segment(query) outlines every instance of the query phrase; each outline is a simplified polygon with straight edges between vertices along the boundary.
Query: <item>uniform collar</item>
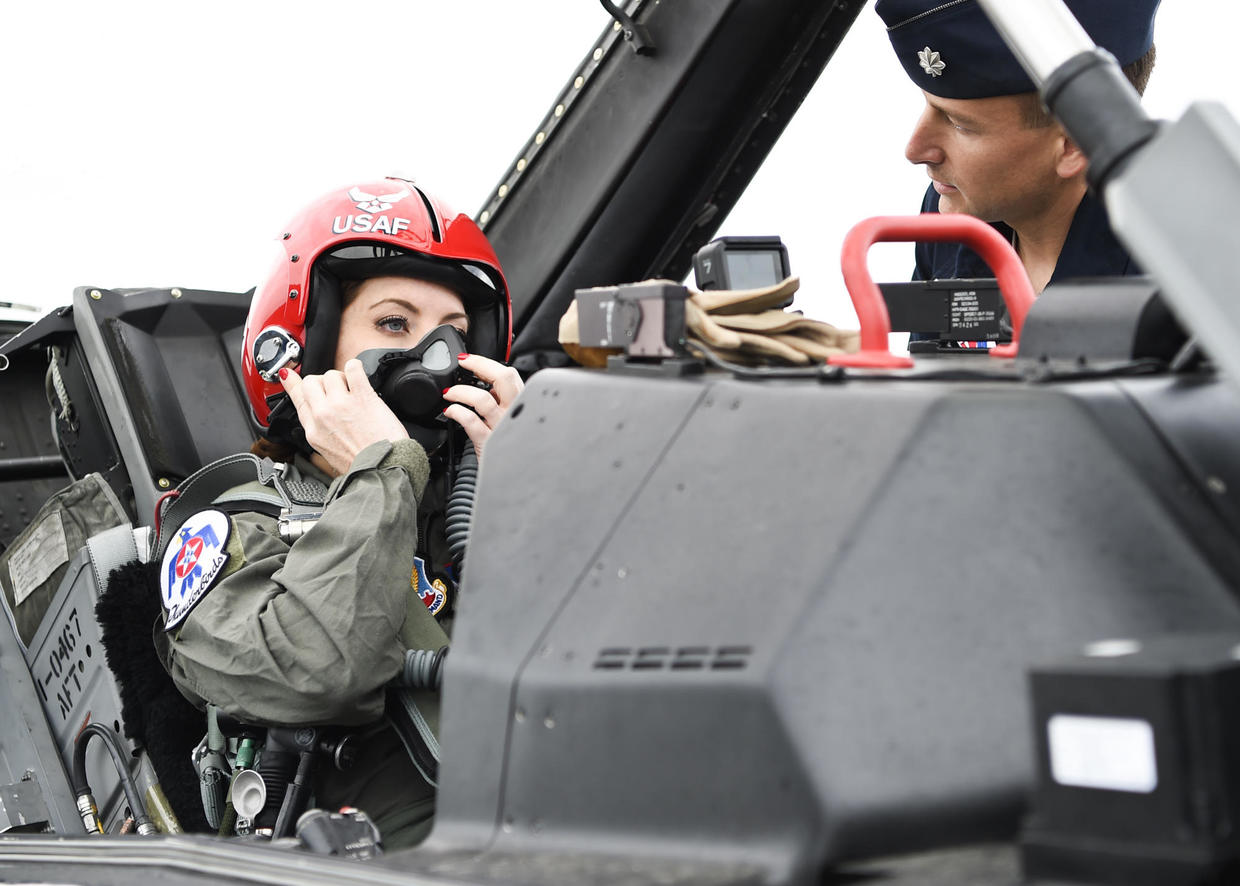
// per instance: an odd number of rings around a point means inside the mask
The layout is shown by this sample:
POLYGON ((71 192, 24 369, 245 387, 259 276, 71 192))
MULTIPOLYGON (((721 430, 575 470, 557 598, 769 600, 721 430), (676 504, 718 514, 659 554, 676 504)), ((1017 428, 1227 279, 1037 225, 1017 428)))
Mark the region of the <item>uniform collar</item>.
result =
MULTIPOLYGON (((1104 204, 1091 192, 1087 192, 1078 206, 1052 276, 1048 285, 1076 277, 1127 276, 1141 273, 1139 266, 1134 262, 1112 232, 1104 204)), ((993 270, 975 253, 966 247, 946 244, 918 244, 918 253, 928 259, 919 275, 943 278, 987 278, 995 276, 993 270)), ((921 212, 939 212, 939 196, 932 186, 927 189, 921 212)), ((1009 243, 1013 242, 1014 230, 1003 222, 991 224, 1009 243)))
POLYGON ((1134 262, 1112 231, 1108 215, 1102 202, 1091 191, 1086 193, 1077 209, 1051 279, 1050 284, 1077 277, 1126 276, 1139 272, 1134 262))

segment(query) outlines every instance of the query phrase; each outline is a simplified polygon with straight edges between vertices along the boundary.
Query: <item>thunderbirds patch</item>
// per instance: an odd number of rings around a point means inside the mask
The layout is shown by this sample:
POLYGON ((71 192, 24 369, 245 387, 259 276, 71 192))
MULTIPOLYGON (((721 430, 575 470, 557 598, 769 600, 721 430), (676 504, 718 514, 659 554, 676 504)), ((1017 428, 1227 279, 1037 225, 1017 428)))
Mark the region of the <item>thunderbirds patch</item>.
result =
POLYGON ((226 550, 230 529, 229 518, 218 510, 206 510, 193 515, 181 528, 176 539, 169 544, 161 563, 160 579, 165 618, 165 630, 171 630, 179 625, 203 597, 228 561, 226 550))
POLYGON ((437 615, 445 607, 447 600, 447 585, 442 578, 429 579, 427 573, 424 561, 419 557, 415 557, 414 569, 411 578, 411 584, 416 590, 422 601, 432 615, 437 615))

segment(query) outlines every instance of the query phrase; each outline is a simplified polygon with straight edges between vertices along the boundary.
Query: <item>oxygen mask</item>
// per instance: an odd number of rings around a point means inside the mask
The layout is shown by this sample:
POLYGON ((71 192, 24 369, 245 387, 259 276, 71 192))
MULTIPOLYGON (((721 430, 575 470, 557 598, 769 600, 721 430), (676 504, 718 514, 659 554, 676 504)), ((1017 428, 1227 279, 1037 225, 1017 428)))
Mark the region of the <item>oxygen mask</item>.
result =
POLYGON ((447 440, 448 422, 442 414, 447 405, 442 395, 443 390, 457 383, 476 383, 475 377, 458 365, 457 356, 467 350, 463 335, 455 327, 446 324, 434 328, 412 348, 401 350, 369 349, 357 355, 374 390, 405 426, 411 437, 421 443, 429 453, 437 449, 447 440))

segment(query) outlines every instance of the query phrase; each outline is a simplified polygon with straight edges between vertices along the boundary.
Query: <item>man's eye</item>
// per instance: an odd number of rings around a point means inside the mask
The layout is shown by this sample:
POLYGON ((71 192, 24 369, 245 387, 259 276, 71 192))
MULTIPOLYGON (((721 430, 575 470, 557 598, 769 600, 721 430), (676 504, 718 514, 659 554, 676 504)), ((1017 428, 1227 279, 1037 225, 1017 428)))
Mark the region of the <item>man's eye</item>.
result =
POLYGON ((393 315, 379 320, 376 325, 381 328, 394 333, 402 333, 408 331, 409 325, 405 317, 398 315, 393 315))
POLYGON ((964 125, 946 113, 941 112, 943 121, 957 131, 963 132, 967 132, 971 131, 968 126, 964 125))

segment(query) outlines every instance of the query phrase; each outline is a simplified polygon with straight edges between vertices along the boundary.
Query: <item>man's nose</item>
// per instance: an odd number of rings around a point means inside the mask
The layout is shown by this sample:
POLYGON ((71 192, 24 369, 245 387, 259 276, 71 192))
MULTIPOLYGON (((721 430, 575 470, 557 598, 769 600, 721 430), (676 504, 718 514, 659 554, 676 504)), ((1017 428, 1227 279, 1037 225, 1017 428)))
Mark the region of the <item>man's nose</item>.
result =
POLYGON ((934 108, 926 107, 917 122, 905 148, 905 156, 911 163, 918 164, 937 165, 944 161, 944 153, 940 143, 938 128, 936 124, 934 108))

